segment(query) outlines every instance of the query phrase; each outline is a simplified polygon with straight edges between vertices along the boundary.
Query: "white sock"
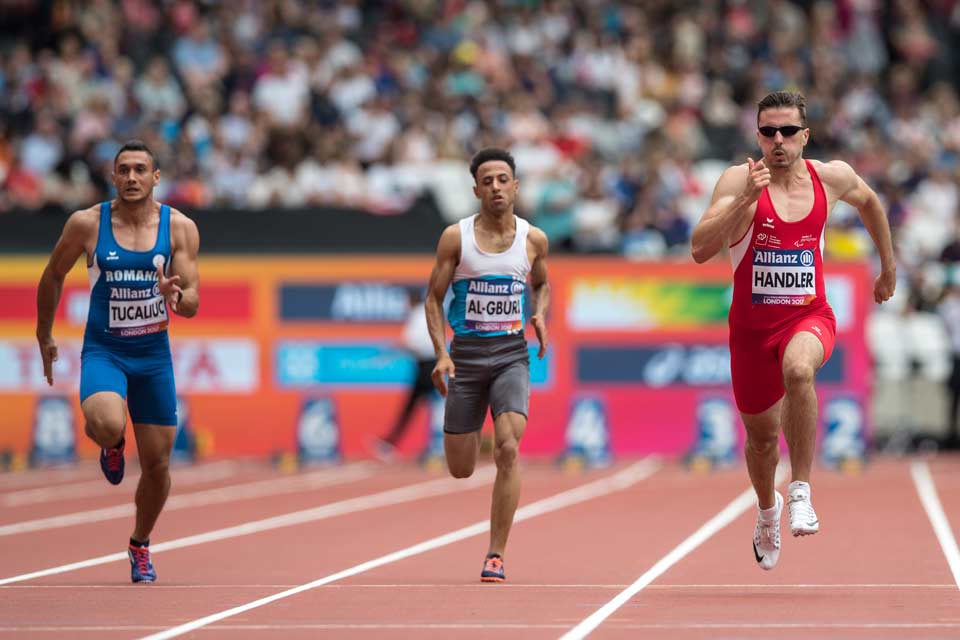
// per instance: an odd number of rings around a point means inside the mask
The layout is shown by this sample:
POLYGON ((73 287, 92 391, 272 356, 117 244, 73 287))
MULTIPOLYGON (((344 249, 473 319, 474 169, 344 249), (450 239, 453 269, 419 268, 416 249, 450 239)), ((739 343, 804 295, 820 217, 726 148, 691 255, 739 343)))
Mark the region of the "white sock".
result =
POLYGON ((794 481, 789 484, 788 489, 788 493, 792 495, 796 491, 802 492, 806 497, 808 499, 809 499, 811 491, 809 483, 802 481, 794 481))
POLYGON ((779 514, 776 503, 776 498, 774 506, 766 509, 759 509, 760 518, 763 520, 768 521, 776 520, 779 514))

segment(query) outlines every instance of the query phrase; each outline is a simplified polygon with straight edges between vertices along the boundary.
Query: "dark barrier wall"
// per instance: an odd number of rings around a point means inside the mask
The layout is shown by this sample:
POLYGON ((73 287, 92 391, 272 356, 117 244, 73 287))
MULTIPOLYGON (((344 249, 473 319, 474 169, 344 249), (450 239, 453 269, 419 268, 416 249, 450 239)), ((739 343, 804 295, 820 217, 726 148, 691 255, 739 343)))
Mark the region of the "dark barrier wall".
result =
MULTIPOLYGON (((303 253, 416 253, 433 252, 445 223, 432 196, 426 195, 416 201, 409 210, 401 214, 379 215, 361 211, 338 208, 283 209, 250 211, 240 210, 205 210, 185 211, 197 224, 201 234, 201 253, 240 252, 303 253)), ((0 215, 0 254, 50 252, 59 235, 69 214, 52 213, 13 213, 0 215)))

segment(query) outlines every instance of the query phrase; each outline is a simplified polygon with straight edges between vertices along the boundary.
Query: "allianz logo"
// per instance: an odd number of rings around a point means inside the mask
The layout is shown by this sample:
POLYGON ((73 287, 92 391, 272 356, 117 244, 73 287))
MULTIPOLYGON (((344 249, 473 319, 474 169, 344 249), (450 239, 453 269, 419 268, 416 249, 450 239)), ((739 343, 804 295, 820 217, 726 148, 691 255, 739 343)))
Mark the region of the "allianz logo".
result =
POLYGON ((401 321, 405 318, 408 308, 408 295, 406 289, 402 286, 383 283, 346 283, 338 286, 335 291, 331 309, 331 316, 335 319, 369 321, 373 320, 392 321, 401 321))

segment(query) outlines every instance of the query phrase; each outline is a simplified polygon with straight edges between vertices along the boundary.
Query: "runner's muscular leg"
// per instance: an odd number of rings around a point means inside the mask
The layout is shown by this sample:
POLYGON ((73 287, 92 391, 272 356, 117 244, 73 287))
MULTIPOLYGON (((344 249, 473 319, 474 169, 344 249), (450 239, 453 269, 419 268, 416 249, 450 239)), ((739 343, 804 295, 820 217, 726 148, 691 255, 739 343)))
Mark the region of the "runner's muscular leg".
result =
POLYGON ((113 448, 117 446, 124 434, 127 410, 125 401, 119 394, 111 391, 103 391, 92 394, 83 400, 81 407, 85 420, 85 434, 102 448, 113 448))
POLYGON ((479 454, 481 442, 481 429, 472 432, 460 434, 444 432, 444 446, 446 462, 451 475, 455 478, 467 478, 471 476, 474 470, 479 454))
POLYGON ((760 508, 765 509, 775 506, 775 480, 776 468, 779 461, 779 430, 783 397, 768 409, 758 414, 741 414, 746 430, 745 457, 751 481, 757 495, 760 508))
POLYGON ((521 484, 518 459, 520 441, 525 430, 527 419, 522 413, 508 411, 498 415, 494 422, 495 436, 494 456, 497 468, 497 472, 492 495, 491 510, 490 543, 488 553, 503 554, 519 499, 521 484))
POLYGON ((818 337, 809 332, 802 331, 795 334, 790 340, 784 352, 782 363, 783 380, 785 389, 783 412, 783 429, 788 446, 792 469, 792 479, 808 482, 815 453, 818 408, 814 382, 816 371, 823 362, 824 352, 823 345, 818 337))
POLYGON ((169 461, 176 434, 176 427, 134 423, 134 427, 141 470, 141 476, 137 487, 135 500, 137 509, 135 527, 132 538, 139 541, 147 541, 166 500, 170 489, 169 461))

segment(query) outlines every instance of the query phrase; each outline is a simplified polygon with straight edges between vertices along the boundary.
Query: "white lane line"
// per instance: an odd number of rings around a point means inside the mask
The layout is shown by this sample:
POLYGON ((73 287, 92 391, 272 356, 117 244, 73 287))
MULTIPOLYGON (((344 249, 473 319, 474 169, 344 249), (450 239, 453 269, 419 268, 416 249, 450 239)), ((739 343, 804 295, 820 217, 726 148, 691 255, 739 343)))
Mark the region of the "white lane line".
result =
MULTIPOLYGON (((842 589, 876 589, 880 590, 915 589, 957 589, 953 583, 937 584, 884 584, 862 583, 836 584, 768 584, 649 584, 646 590, 746 590, 821 589, 825 590, 842 589)), ((442 589, 446 590, 467 589, 490 589, 488 584, 459 584, 399 583, 395 584, 336 584, 324 585, 329 589, 389 589, 442 589)), ((549 590, 553 589, 574 590, 590 589, 617 590, 627 588, 629 584, 526 584, 504 583, 497 586, 498 589, 549 590)), ((297 584, 184 584, 178 585, 154 584, 149 587, 151 591, 159 589, 219 589, 294 588, 297 584)), ((78 589, 109 589, 128 590, 130 585, 78 584, 61 585, 37 584, 27 585, 17 584, 2 586, 0 590, 38 590, 61 589, 74 591, 78 589)))
POLYGON ((939 498, 937 490, 928 466, 925 462, 916 461, 911 464, 911 474, 917 491, 951 571, 957 587, 960 588, 960 551, 949 522, 939 498))
POLYGON ((39 486, 61 483, 69 483, 81 478, 90 478, 90 471, 78 465, 71 465, 63 467, 39 468, 17 471, 11 471, 0 474, 0 490, 7 490, 30 485, 39 486))
MULTIPOLYGON (((421 499, 460 491, 488 484, 494 479, 495 469, 492 465, 478 470, 472 477, 466 480, 455 480, 451 478, 437 479, 376 493, 343 500, 312 508, 263 519, 151 545, 151 552, 155 554, 163 551, 193 546, 321 520, 341 515, 410 502, 421 499)), ((68 572, 127 559, 127 552, 123 551, 55 567, 0 579, 0 586, 68 572)))
MULTIPOLYGON (((632 584, 599 609, 561 636, 561 640, 582 640, 618 609, 652 582, 714 535, 736 519, 756 503, 756 496, 753 488, 749 488, 739 495, 718 513, 656 563, 632 584)), ((786 468, 780 465, 775 476, 775 484, 780 484, 786 475, 786 468)))
MULTIPOLYGON (((299 492, 359 480, 373 475, 373 465, 366 463, 355 463, 350 465, 322 470, 306 474, 263 480, 172 496, 165 505, 164 512, 187 508, 233 502, 241 500, 299 492)), ((128 501, 123 504, 4 525, 0 525, 0 537, 104 521, 135 515, 135 505, 128 501)))
MULTIPOLYGON (((528 629, 561 629, 566 627, 562 624, 514 623, 439 623, 415 622, 413 623, 397 623, 291 624, 257 625, 249 624, 225 625, 216 625, 210 630, 241 631, 271 631, 278 632, 303 630, 320 631, 345 630, 407 630, 436 629, 440 630, 507 629, 523 630, 528 629)), ((160 625, 126 625, 108 626, 0 626, 0 632, 74 632, 133 631, 146 632, 164 628, 160 625)))
MULTIPOLYGON (((274 631, 278 632, 304 630, 322 631, 329 630, 413 630, 428 629, 451 630, 496 629, 566 629, 566 624, 510 622, 449 623, 407 622, 403 623, 372 623, 280 624, 228 624, 211 626, 210 631, 274 631)), ((757 623, 746 622, 742 623, 627 623, 610 625, 618 630, 643 629, 689 630, 725 629, 882 629, 943 629, 960 628, 960 623, 945 622, 891 623, 757 623)), ((159 625, 31 626, 0 626, 0 632, 61 632, 150 631, 163 628, 159 625)))
POLYGON ((768 623, 742 622, 730 623, 651 623, 647 624, 639 623, 633 623, 611 624, 611 628, 620 629, 672 629, 676 630, 693 629, 836 629, 919 629, 956 628, 960 627, 960 623, 943 622, 891 623, 842 622, 836 623, 825 622, 785 623, 774 622, 768 623))
MULTIPOLYGON (((108 484, 104 478, 69 484, 65 486, 51 486, 15 491, 0 496, 0 506, 18 506, 55 501, 61 501, 100 495, 115 495, 115 487, 108 484)), ((224 461, 205 466, 201 468, 179 469, 175 468, 172 472, 176 486, 180 487, 219 480, 235 474, 237 465, 233 462, 224 461)), ((125 479, 130 483, 135 483, 139 478, 139 473, 135 472, 125 479)))
MULTIPOLYGON (((167 640, 276 601, 410 557, 418 555, 486 532, 489 528, 489 521, 482 521, 385 555, 288 590, 182 624, 159 633, 146 636, 143 640, 167 640)), ((517 510, 514 519, 516 523, 613 493, 628 488, 655 473, 662 466, 656 459, 648 457, 616 473, 532 503, 517 510)))
MULTIPOLYGON (((63 485, 72 485, 79 481, 84 481, 99 477, 101 485, 109 487, 103 478, 95 460, 83 460, 65 467, 34 468, 29 470, 0 473, 0 494, 17 491, 28 491, 61 488, 67 488, 63 485), (28 488, 19 488, 28 484, 28 488)), ((181 465, 178 477, 187 481, 195 474, 203 474, 211 470, 224 471, 236 469, 239 465, 237 460, 230 459, 181 465)))

